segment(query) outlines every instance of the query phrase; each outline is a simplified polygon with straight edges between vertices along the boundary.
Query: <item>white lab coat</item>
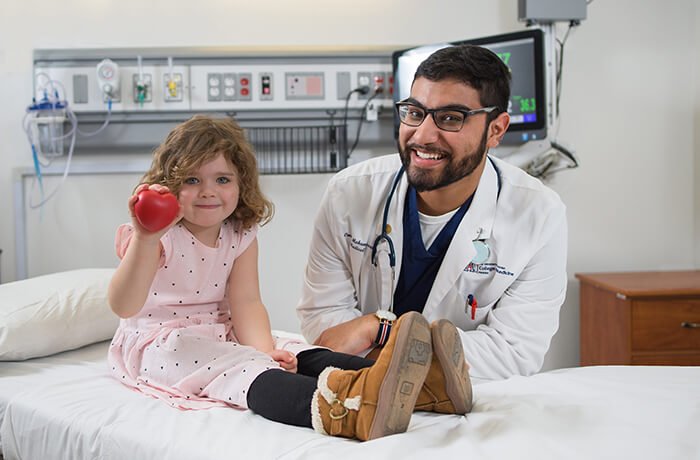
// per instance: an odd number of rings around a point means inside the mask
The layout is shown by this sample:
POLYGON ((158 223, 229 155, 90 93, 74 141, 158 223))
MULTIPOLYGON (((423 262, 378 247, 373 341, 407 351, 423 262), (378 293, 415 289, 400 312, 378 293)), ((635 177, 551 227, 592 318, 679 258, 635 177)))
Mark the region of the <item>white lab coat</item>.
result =
MULTIPOLYGON (((567 225, 564 205, 556 193, 515 166, 492 157, 496 167, 488 160, 472 203, 453 238, 422 313, 430 321, 446 317, 460 329, 466 357, 471 367, 471 376, 478 379, 493 379, 532 374, 540 370, 552 337, 558 327, 559 311, 566 294, 567 225), (470 264, 476 252, 472 241, 479 238, 490 246, 490 256, 483 264, 470 264), (469 293, 476 297, 478 306, 474 320, 466 304, 469 293)), ((379 301, 375 270, 371 262, 371 247, 380 231, 385 202, 400 164, 399 155, 388 155, 357 164, 342 171, 331 179, 315 223, 301 301, 297 308, 303 335, 311 342, 315 341, 324 329, 377 310, 379 301)), ((404 173, 390 206, 388 221, 392 228, 390 235, 395 246, 397 282, 401 267, 403 242, 402 220, 408 182, 404 173)))

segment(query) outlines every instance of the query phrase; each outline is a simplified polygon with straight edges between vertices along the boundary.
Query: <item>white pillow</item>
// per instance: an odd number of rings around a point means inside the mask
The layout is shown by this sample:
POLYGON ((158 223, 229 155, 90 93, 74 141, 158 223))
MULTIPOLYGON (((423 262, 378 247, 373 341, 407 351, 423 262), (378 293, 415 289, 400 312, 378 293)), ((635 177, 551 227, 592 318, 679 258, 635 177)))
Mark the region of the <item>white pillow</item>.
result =
POLYGON ((115 269, 83 269, 56 273, 0 285, 0 361, 21 360, 53 354, 112 338, 119 322, 118 317, 111 311, 107 299, 107 287, 115 269))

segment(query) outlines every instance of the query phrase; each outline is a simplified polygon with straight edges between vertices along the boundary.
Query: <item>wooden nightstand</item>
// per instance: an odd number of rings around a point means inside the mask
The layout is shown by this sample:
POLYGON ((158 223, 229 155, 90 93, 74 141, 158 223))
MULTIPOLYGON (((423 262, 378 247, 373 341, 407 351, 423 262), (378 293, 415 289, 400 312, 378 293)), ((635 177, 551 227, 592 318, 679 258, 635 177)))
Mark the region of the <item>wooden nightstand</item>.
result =
POLYGON ((700 365, 700 270, 694 271, 609 273, 585 273, 575 274, 581 283, 580 296, 580 355, 581 365, 635 364, 640 365, 700 365))

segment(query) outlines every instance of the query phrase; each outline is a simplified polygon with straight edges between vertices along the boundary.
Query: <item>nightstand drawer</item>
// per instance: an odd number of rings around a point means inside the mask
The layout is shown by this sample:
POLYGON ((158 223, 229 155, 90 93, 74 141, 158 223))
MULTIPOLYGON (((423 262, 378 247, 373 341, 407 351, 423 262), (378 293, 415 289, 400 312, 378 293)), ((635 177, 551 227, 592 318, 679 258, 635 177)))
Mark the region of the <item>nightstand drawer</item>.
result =
POLYGON ((630 364, 637 365, 662 365, 685 366, 696 366, 700 365, 700 351, 693 352, 676 351, 672 352, 658 353, 648 352, 639 352, 635 354, 632 354, 630 364))
POLYGON ((700 300, 690 299, 675 299, 671 300, 634 300, 632 308, 632 351, 651 350, 659 351, 666 350, 700 350, 700 300))

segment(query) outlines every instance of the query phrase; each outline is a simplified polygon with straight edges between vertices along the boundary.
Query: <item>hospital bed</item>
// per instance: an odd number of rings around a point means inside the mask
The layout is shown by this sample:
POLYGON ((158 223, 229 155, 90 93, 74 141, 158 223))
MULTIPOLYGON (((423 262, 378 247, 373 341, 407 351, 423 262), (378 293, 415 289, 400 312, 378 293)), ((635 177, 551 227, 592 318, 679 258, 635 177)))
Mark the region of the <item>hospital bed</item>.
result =
POLYGON ((5 459, 171 459, 176 460, 248 458, 260 459, 399 458, 530 459, 700 459, 700 367, 605 366, 564 369, 500 381, 476 383, 474 410, 466 416, 415 413, 406 432, 365 443, 315 434, 311 429, 288 426, 266 420, 250 412, 225 407, 199 411, 180 411, 126 388, 108 374, 106 356, 110 335, 116 325, 103 297, 110 270, 88 270, 52 275, 0 286, 0 399, 0 445, 5 459), (23 322, 50 323, 64 334, 34 335, 27 341, 23 322), (66 335, 69 322, 86 323, 91 335, 73 325, 66 335), (59 293, 47 294, 42 285, 59 293), (86 304, 96 311, 81 310, 86 304))

